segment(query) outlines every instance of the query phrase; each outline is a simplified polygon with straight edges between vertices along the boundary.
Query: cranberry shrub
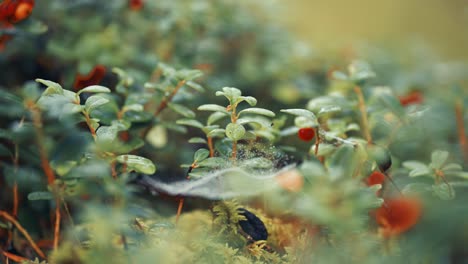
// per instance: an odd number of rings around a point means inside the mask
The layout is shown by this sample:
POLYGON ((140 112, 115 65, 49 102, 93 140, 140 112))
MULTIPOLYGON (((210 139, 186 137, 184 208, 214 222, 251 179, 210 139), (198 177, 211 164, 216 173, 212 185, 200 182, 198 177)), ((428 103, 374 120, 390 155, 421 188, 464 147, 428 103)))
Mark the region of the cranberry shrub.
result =
POLYGON ((31 16, 0 32, 9 36, 0 57, 0 258, 2 262, 51 263, 149 263, 394 263, 459 262, 468 261, 467 211, 468 147, 466 125, 468 120, 467 67, 465 63, 441 63, 429 55, 392 53, 372 48, 357 48, 353 58, 308 53, 266 14, 275 10, 266 3, 248 4, 243 2, 199 0, 195 1, 51 1, 35 3, 31 16))

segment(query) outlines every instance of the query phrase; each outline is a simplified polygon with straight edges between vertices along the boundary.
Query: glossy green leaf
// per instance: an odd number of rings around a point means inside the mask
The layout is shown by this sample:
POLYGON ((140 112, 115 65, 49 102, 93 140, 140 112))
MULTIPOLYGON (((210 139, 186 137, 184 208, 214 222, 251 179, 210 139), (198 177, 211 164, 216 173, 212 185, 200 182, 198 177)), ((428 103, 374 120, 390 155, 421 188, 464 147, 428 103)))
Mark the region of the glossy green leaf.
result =
POLYGON ((176 121, 176 124, 190 126, 198 128, 203 128, 203 124, 196 120, 192 119, 181 119, 176 121))
POLYGON ((199 92, 204 92, 205 90, 201 85, 192 81, 188 81, 187 83, 186 81, 186 85, 191 88, 199 92))
POLYGON ((262 115, 270 117, 275 117, 275 113, 269 110, 261 108, 248 108, 243 110, 238 113, 238 116, 240 116, 243 114, 253 114, 262 115))
POLYGON ((214 129, 209 132, 207 136, 210 137, 214 138, 215 137, 223 137, 225 133, 225 129, 216 128, 218 129, 214 129))
POLYGON ((121 156, 117 156, 116 160, 120 163, 126 164, 128 172, 129 171, 133 171, 145 174, 154 174, 156 170, 156 167, 152 161, 146 158, 140 156, 132 155, 119 155, 121 156))
POLYGON ((201 111, 211 111, 220 112, 228 114, 228 112, 225 107, 219 105, 213 104, 206 104, 199 106, 197 109, 201 111))
POLYGON ((64 91, 61 85, 55 82, 41 79, 36 79, 36 82, 40 83, 46 86, 47 88, 43 93, 44 96, 55 94, 63 94, 63 90, 64 91))
POLYGON ((90 111, 103 105, 108 103, 109 101, 108 99, 103 97, 99 95, 93 95, 88 98, 85 103, 85 109, 88 111, 90 111))
POLYGON ((197 150, 194 155, 194 162, 197 163, 209 157, 210 151, 206 149, 202 148, 198 150, 197 150))
POLYGON ((431 159, 431 167, 435 169, 440 169, 442 166, 446 161, 449 155, 450 154, 446 151, 445 151, 435 150, 437 151, 432 152, 431 159))
POLYGON ((249 96, 241 96, 240 98, 245 101, 251 106, 255 106, 257 103, 257 99, 255 97, 249 96))
POLYGON ((234 141, 237 141, 243 138, 246 131, 244 127, 242 125, 234 123, 229 123, 226 127, 226 136, 230 139, 234 141))
POLYGON ((31 192, 33 193, 29 193, 27 198, 32 201, 39 200, 52 200, 54 197, 52 193, 50 192, 31 192))
POLYGON ((282 109, 281 112, 306 118, 311 120, 315 120, 317 119, 314 113, 308 110, 304 109, 282 109))
POLYGON ((192 137, 194 138, 190 138, 188 141, 189 143, 198 144, 205 144, 207 143, 206 139, 199 137, 192 137))
POLYGON ((109 93, 112 91, 108 88, 100 85, 93 85, 86 87, 77 92, 78 95, 85 92, 90 93, 109 93))
POLYGON ((126 105, 123 107, 123 111, 125 112, 127 111, 131 111, 140 112, 144 110, 144 109, 143 105, 139 104, 132 104, 128 105, 126 105))
POLYGON ((218 167, 222 167, 226 164, 226 160, 222 158, 218 157, 212 157, 205 159, 197 164, 201 167, 214 168, 218 167))
POLYGON ((177 113, 187 118, 193 118, 195 117, 195 113, 193 111, 186 107, 182 105, 174 103, 168 103, 168 107, 177 113))
POLYGON ((225 112, 215 112, 211 114, 210 115, 207 120, 207 124, 210 125, 211 125, 221 119, 225 117, 230 116, 225 112))

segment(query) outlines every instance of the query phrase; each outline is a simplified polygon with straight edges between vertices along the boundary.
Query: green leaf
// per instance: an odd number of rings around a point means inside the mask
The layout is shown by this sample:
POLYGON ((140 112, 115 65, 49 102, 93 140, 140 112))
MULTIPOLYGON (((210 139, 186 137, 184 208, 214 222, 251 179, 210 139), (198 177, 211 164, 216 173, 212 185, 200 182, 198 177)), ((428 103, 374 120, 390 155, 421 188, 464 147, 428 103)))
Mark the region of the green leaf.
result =
POLYGON ((193 118, 195 117, 195 113, 193 111, 186 107, 182 105, 173 103, 168 103, 168 107, 177 113, 187 118, 193 118))
POLYGON ((348 81, 349 79, 349 77, 344 73, 340 71, 333 71, 332 74, 333 79, 344 81, 348 81))
POLYGON ((204 127, 203 124, 196 120, 192 119, 181 119, 176 121, 176 124, 190 126, 202 129, 204 127))
POLYGON ((194 138, 190 138, 188 141, 189 143, 198 144, 205 144, 207 143, 206 139, 199 137, 192 137, 194 138))
POLYGON ((428 168, 417 168, 419 169, 414 169, 410 171, 409 175, 410 177, 427 176, 431 176, 432 174, 431 170, 428 168))
POLYGON ((225 165, 226 164, 226 160, 222 158, 218 157, 210 157, 198 163, 199 167, 205 167, 212 168, 221 167, 225 165))
POLYGON ((210 153, 209 150, 202 148, 198 150, 197 150, 194 155, 194 162, 197 163, 204 160, 209 157, 210 153))
POLYGON ((145 174, 154 174, 156 170, 154 163, 150 160, 146 158, 140 156, 132 155, 119 155, 121 156, 117 156, 116 160, 120 163, 126 164, 127 166, 128 171, 133 171, 145 174))
POLYGON ((435 150, 437 151, 432 152, 431 159, 431 167, 435 169, 440 169, 442 166, 446 161, 449 155, 450 154, 446 151, 445 151, 435 150))
POLYGON ((199 92, 204 92, 205 89, 199 84, 192 81, 189 81, 185 84, 189 87, 199 92))
POLYGON ((459 172, 451 172, 450 175, 455 176, 461 178, 468 179, 468 172, 461 171, 459 172))
POLYGON ((228 114, 229 112, 225 109, 227 108, 219 105, 213 104, 205 104, 200 106, 197 109, 201 111, 209 111, 220 112, 228 114))
POLYGON ((450 186, 449 185, 444 183, 444 184, 433 185, 432 188, 433 194, 438 197, 442 200, 451 200, 455 198, 455 189, 450 186))
POLYGON ((214 129, 209 132, 207 136, 210 137, 214 138, 217 137, 223 137, 225 133, 225 129, 216 128, 218 129, 214 129))
POLYGON ((29 193, 27 198, 32 201, 37 200, 52 200, 54 197, 52 193, 50 192, 31 192, 33 193, 29 193))
POLYGON ((110 144, 115 141, 117 137, 118 129, 114 126, 101 126, 96 132, 97 138, 97 142, 105 144, 110 144))
POLYGON ((251 96, 241 96, 240 98, 245 101, 251 106, 255 106, 257 103, 257 99, 251 96))
POLYGON ((47 86, 47 88, 43 93, 44 96, 55 94, 61 94, 65 93, 62 91, 64 91, 61 85, 55 82, 50 81, 41 79, 36 79, 36 82, 40 83, 46 86, 47 86))
POLYGON ((462 169, 464 168, 460 165, 455 163, 450 163, 442 167, 442 170, 445 172, 456 172, 464 170, 462 169))
POLYGON ((332 115, 333 114, 341 111, 342 110, 341 107, 331 105, 333 106, 329 106, 323 107, 321 108, 317 115, 320 117, 332 115))
POLYGON ((144 110, 144 109, 143 105, 139 104, 132 104, 128 105, 126 105, 123 107, 123 111, 125 112, 127 111, 131 111, 140 112, 144 110))
POLYGON ((239 112, 238 116, 240 116, 242 114, 253 114, 262 115, 270 117, 275 117, 275 113, 269 110, 261 108, 248 108, 239 112))
POLYGON ((400 102, 394 95, 387 93, 382 92, 379 95, 378 99, 398 117, 403 117, 405 114, 405 110, 403 106, 402 106, 400 102))
POLYGON ((421 183, 409 183, 411 184, 407 184, 402 190, 402 193, 411 195, 412 194, 418 194, 433 190, 432 189, 432 188, 429 184, 421 183))
POLYGON ((238 102, 239 98, 240 98, 242 93, 241 92, 239 89, 232 87, 223 87, 222 90, 223 90, 222 92, 220 91, 216 92, 216 96, 219 96, 223 95, 229 100, 231 104, 238 102))
POLYGON ((257 125, 260 127, 269 127, 271 123, 266 120, 262 118, 249 117, 249 116, 247 117, 239 118, 237 121, 237 123, 242 125, 247 124, 252 124, 252 123, 257 125))
POLYGON ((363 61, 353 61, 349 66, 348 68, 350 79, 355 82, 359 82, 372 78, 376 77, 376 76, 375 72, 373 72, 369 64, 363 61))
POLYGON ((251 140, 256 139, 257 135, 257 134, 251 131, 246 131, 243 137, 242 138, 242 139, 247 140, 251 140))
POLYGON ((22 104, 23 102, 21 98, 5 90, 1 89, 0 90, 0 100, 7 100, 18 104, 22 104))
POLYGON ((241 125, 234 123, 229 123, 226 127, 226 136, 230 139, 234 141, 237 141, 243 138, 246 131, 244 127, 241 125))
POLYGON ((103 105, 108 103, 109 101, 108 99, 103 97, 99 95, 93 95, 88 98, 85 103, 85 108, 88 112, 103 105))
POLYGON ((203 76, 203 72, 199 70, 192 70, 185 69, 177 71, 175 77, 180 80, 184 80, 188 81, 196 79, 202 76, 203 76))
POLYGON ((410 170, 421 169, 425 169, 429 170, 428 166, 425 164, 421 162, 417 161, 406 161, 402 163, 402 166, 410 170))
POLYGON ((289 114, 298 116, 306 118, 311 120, 316 121, 317 119, 314 113, 308 110, 304 109, 282 109, 281 112, 287 113, 289 114))
POLYGON ((303 116, 297 116, 294 121, 295 125, 296 126, 300 128, 311 127, 318 127, 318 124, 317 120, 312 120, 314 119, 307 118, 303 116))
POLYGON ((230 115, 226 114, 228 113, 222 112, 215 112, 211 114, 210 115, 207 120, 207 125, 211 125, 221 119, 230 115))
POLYGON ((93 85, 86 87, 77 92, 78 95, 85 92, 92 93, 109 93, 112 91, 108 88, 100 85, 93 85))

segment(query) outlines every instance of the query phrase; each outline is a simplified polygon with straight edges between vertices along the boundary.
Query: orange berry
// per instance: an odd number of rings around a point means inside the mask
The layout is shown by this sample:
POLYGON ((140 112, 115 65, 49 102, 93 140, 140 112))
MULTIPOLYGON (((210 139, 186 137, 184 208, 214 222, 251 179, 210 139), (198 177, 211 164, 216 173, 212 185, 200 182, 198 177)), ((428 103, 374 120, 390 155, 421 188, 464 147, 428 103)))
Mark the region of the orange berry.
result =
POLYGON ((296 170, 291 170, 293 171, 287 171, 280 174, 276 176, 277 183, 284 189, 289 191, 292 192, 299 192, 302 188, 304 184, 304 180, 302 175, 296 170))
POLYGON ((16 23, 27 18, 32 12, 34 5, 30 3, 20 3, 16 8, 12 22, 15 23, 16 23))

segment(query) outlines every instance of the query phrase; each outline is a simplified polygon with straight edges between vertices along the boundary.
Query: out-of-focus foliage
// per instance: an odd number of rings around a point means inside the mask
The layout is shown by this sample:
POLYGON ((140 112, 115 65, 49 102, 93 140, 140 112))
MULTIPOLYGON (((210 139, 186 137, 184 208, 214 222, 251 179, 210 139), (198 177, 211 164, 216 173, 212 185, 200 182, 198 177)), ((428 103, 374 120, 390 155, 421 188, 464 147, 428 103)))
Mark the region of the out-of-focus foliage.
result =
POLYGON ((272 19, 249 4, 232 1, 147 1, 140 10, 132 10, 126 1, 60 1, 38 2, 31 18, 16 26, 18 33, 0 56, 3 71, 0 75, 0 146, 0 246, 5 258, 13 255, 33 259, 40 254, 31 241, 36 241, 51 263, 101 263, 106 261, 141 263, 160 261, 166 263, 411 263, 436 259, 443 263, 467 261, 464 245, 468 240, 466 219, 467 157, 466 128, 468 108, 466 64, 434 63, 429 56, 413 54, 413 67, 402 66, 404 57, 368 47, 360 52, 367 62, 350 58, 305 55, 296 43, 274 24, 272 19), (98 64, 106 65, 107 73, 103 80, 82 88, 71 87, 77 73, 82 76, 98 64), (314 132, 313 139, 299 138, 298 131, 305 128, 314 132), (370 183, 366 177, 378 171, 386 176, 370 183), (25 239, 25 229, 33 239, 25 239), (405 98, 411 92, 419 96, 405 98))

